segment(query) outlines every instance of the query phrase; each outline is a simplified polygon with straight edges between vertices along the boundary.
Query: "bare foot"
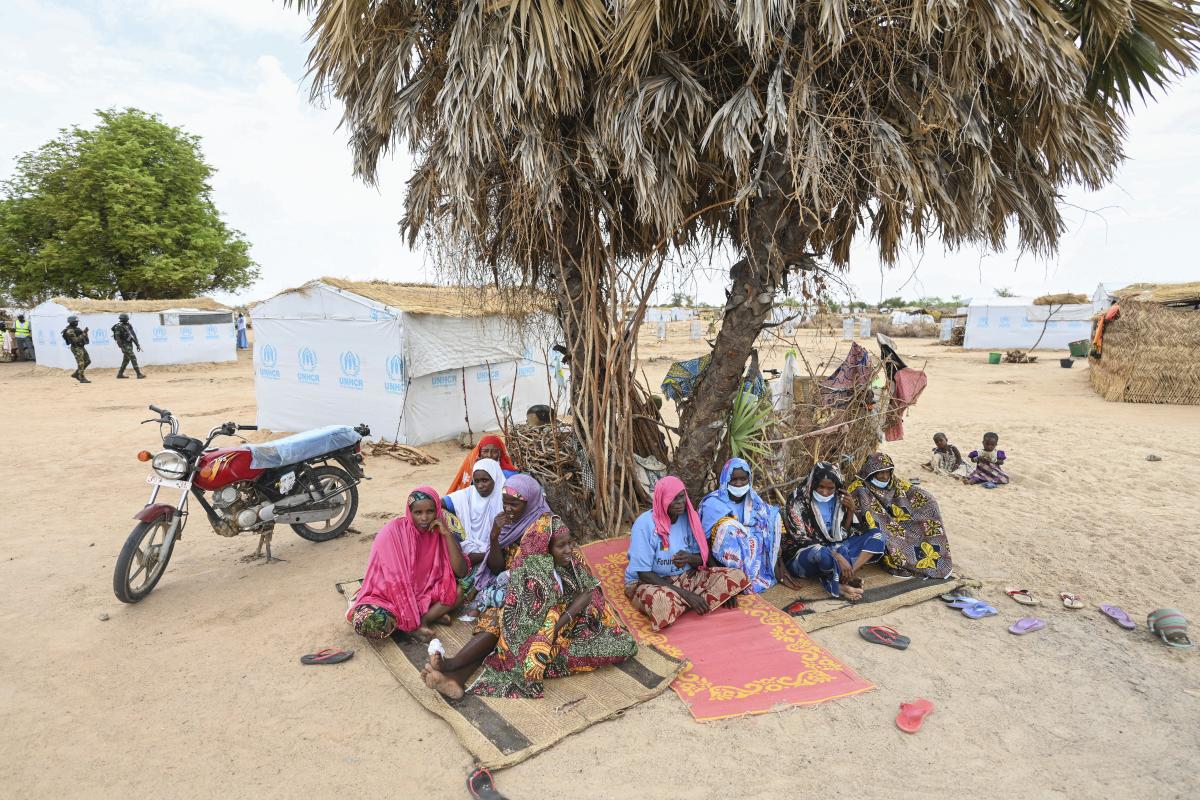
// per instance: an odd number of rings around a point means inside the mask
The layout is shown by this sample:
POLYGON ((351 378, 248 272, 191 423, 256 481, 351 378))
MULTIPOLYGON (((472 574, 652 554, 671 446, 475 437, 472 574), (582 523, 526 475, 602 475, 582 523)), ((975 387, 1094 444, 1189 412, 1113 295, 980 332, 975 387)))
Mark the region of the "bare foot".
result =
POLYGON ((436 670, 431 669, 424 677, 425 684, 430 688, 438 692, 447 698, 456 700, 460 698, 465 694, 462 685, 448 676, 436 670))
POLYGON ((863 590, 860 588, 844 584, 840 586, 841 596, 845 599, 852 602, 860 600, 863 595, 863 590))
POLYGON ((434 620, 432 624, 437 625, 446 626, 450 626, 454 623, 449 614, 446 614, 439 618, 434 620))
POLYGON ((420 626, 410 634, 413 638, 422 643, 427 644, 435 637, 434 632, 428 627, 424 626, 420 626))

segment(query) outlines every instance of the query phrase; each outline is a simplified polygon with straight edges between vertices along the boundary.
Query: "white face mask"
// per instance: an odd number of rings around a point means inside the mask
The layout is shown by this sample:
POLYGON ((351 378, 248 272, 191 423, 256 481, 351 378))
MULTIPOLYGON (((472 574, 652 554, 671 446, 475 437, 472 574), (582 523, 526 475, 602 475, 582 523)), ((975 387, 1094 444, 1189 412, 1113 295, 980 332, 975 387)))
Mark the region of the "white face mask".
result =
POLYGON ((886 489, 890 485, 890 481, 881 481, 871 477, 870 481, 874 486, 880 489, 886 489))
POLYGON ((833 500, 835 496, 834 494, 827 495, 823 495, 814 492, 813 497, 816 501, 822 504, 827 503, 833 500))
POLYGON ((739 498, 744 497, 749 492, 750 488, 749 484, 741 486, 734 486, 730 485, 728 488, 728 492, 733 496, 739 498))

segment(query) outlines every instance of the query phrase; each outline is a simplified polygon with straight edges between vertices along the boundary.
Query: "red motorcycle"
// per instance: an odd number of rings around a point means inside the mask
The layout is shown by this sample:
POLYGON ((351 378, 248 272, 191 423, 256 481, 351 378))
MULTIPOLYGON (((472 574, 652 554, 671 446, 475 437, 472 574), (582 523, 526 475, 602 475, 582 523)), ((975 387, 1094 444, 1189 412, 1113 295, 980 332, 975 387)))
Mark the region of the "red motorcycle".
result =
POLYGON ((115 564, 113 586, 116 597, 124 603, 137 603, 150 593, 162 576, 188 519, 188 499, 194 497, 216 532, 223 536, 260 535, 255 557, 265 554, 267 562, 282 560, 272 557, 270 542, 276 523, 287 524, 303 538, 318 543, 338 538, 351 526, 358 508, 358 483, 365 478, 360 440, 371 433, 367 426, 331 426, 260 444, 228 448, 209 448, 216 436, 235 436, 238 431, 257 430, 257 426, 228 422, 211 429, 204 441, 179 433, 179 421, 169 410, 148 406, 158 417, 142 423, 159 423, 163 449, 156 453, 139 452, 138 459, 150 463, 153 472, 146 480, 153 487, 147 505, 134 516, 138 521, 126 541, 115 564), (175 505, 156 502, 161 488, 175 488, 182 494, 175 505))

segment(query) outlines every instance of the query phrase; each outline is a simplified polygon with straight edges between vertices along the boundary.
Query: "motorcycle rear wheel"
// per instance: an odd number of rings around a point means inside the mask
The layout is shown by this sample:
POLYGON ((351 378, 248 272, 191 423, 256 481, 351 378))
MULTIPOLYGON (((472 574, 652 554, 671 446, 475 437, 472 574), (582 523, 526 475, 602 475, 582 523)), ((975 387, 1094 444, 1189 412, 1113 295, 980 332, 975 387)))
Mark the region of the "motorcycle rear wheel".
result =
POLYGON ((300 537, 313 542, 324 542, 340 537, 351 525, 356 515, 359 500, 357 486, 350 475, 342 468, 331 466, 322 466, 309 470, 302 478, 306 489, 324 494, 343 489, 342 496, 345 500, 342 513, 324 522, 296 524, 290 526, 300 537))
POLYGON ((130 533, 118 557, 114 568, 113 583, 114 595, 123 603, 131 604, 139 602, 153 590, 164 573, 173 552, 175 539, 164 549, 164 543, 172 522, 171 517, 160 517, 152 521, 138 523, 130 533))

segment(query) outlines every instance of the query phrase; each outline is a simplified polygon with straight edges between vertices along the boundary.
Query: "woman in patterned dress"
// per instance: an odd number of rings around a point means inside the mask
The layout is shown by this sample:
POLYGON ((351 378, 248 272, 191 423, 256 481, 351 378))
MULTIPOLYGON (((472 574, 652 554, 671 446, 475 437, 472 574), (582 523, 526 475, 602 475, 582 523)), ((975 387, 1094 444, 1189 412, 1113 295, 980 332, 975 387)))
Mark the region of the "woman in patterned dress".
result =
POLYGON ((484 670, 465 691, 476 695, 507 698, 541 698, 544 692, 543 681, 622 662, 636 654, 636 642, 606 604, 598 580, 589 572, 574 546, 569 531, 555 514, 542 514, 522 536, 520 546, 510 565, 510 578, 502 606, 487 610, 477 623, 474 637, 452 658, 433 652, 423 674, 427 686, 454 700, 464 694, 464 684, 481 664, 484 670))
POLYGON ((761 593, 776 583, 776 571, 782 532, 782 525, 779 508, 763 500, 753 488, 753 474, 749 463, 742 458, 730 458, 721 470, 718 488, 703 498, 698 509, 703 529, 710 538, 712 555, 724 566, 741 570, 749 581, 748 593, 761 593))
POLYGON ((932 494, 896 476, 892 459, 884 453, 874 453, 868 457, 857 478, 846 487, 867 527, 882 529, 887 536, 886 550, 881 563, 895 575, 946 578, 952 573, 953 565, 950 548, 938 505, 932 494))

